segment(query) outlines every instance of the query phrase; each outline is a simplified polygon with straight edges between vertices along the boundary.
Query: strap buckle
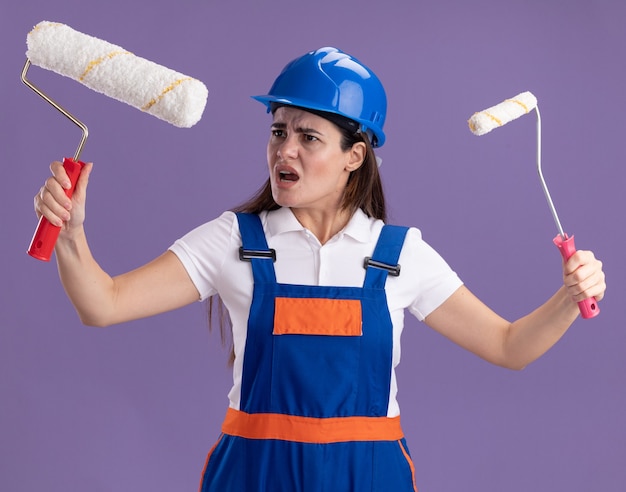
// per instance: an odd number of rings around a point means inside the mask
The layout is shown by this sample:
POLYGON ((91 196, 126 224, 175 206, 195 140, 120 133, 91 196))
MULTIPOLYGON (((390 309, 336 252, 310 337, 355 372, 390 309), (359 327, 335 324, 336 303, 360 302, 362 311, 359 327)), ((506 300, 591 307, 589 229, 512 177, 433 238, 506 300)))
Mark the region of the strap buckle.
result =
POLYGON ((254 258, 265 259, 271 259, 274 263, 276 260, 276 251, 273 249, 263 250, 245 249, 241 246, 239 249, 239 259, 243 261, 250 261, 254 258))
POLYGON ((401 267, 399 264, 393 265, 388 264, 375 260, 370 257, 365 257, 363 266, 366 270, 369 266, 370 267, 381 269, 387 271, 389 275, 397 277, 400 275, 400 271, 401 267))

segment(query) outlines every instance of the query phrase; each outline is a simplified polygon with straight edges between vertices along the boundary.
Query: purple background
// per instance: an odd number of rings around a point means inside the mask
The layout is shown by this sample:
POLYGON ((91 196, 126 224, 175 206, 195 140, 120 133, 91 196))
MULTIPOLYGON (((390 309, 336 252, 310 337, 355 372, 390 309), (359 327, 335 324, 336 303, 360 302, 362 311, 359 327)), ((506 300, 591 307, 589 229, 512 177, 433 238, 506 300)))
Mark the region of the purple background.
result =
POLYGON ((591 249, 604 261, 610 287, 598 319, 577 322, 555 349, 520 373, 493 367, 440 337, 412 318, 407 320, 399 378, 403 423, 415 462, 420 492, 624 491, 626 486, 626 341, 622 313, 624 180, 626 4, 618 0, 322 1, 311 2, 109 0, 105 2, 30 0, 0 6, 0 126, 6 186, 1 194, 2 234, 0 317, 0 490, 9 492, 56 491, 196 491, 206 453, 217 438, 231 380, 218 335, 208 333, 204 303, 172 313, 103 330, 81 326, 58 281, 55 266, 31 259, 24 253, 36 224, 31 198, 47 176, 49 161, 73 154, 81 133, 19 82, 28 31, 41 20, 58 21, 204 81, 211 91, 203 120, 192 129, 181 130, 59 76, 34 67, 29 77, 86 122, 91 132, 82 159, 96 162, 90 186, 87 227, 93 253, 112 275, 139 266, 167 248, 177 237, 249 196, 264 181, 269 116, 248 96, 265 92, 287 61, 309 50, 332 44, 354 54, 377 72, 388 90, 389 108, 382 171, 393 222, 417 226, 482 299, 505 317, 516 318, 543 302, 560 284, 560 257, 551 242, 556 230, 535 174, 535 116, 524 117, 479 139, 467 130, 469 115, 528 89, 536 95, 543 115, 544 172, 566 232, 575 233, 578 248, 591 249))

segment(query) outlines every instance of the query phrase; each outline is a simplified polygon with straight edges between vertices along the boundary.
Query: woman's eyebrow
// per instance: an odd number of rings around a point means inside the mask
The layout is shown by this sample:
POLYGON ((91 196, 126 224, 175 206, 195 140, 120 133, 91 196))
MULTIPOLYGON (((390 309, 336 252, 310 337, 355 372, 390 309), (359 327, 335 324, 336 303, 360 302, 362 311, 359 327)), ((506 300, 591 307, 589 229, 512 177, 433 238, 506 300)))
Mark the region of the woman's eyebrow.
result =
MULTIPOLYGON (((301 127, 296 127, 295 130, 298 133, 312 134, 323 135, 321 132, 313 128, 301 127)), ((288 126, 287 125, 286 123, 276 122, 271 125, 272 130, 273 129, 284 129, 288 126)))

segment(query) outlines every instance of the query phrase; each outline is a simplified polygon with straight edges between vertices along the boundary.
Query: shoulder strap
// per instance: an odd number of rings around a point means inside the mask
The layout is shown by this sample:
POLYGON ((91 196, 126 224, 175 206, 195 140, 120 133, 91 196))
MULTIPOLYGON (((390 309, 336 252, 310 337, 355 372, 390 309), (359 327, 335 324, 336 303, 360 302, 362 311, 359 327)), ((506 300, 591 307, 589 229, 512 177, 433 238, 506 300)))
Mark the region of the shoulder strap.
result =
POLYGON ((372 257, 365 258, 364 267, 367 269, 364 283, 364 287, 377 288, 383 289, 388 275, 400 276, 400 267, 398 261, 404 242, 405 237, 408 231, 408 227, 392 225, 384 225, 373 253, 372 257))
POLYGON ((253 275, 255 283, 259 282, 264 283, 276 283, 276 278, 273 263, 276 259, 276 255, 275 250, 269 248, 266 240, 261 221, 258 215, 254 214, 238 212, 237 217, 242 240, 242 245, 239 251, 239 258, 243 261, 250 261, 252 266, 253 275))

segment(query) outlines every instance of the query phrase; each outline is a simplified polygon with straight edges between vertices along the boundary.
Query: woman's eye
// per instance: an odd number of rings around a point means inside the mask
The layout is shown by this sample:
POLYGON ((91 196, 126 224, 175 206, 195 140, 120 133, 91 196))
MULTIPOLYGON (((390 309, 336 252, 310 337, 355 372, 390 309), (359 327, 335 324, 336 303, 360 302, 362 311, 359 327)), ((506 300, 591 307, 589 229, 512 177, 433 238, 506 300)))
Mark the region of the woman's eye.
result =
POLYGON ((304 137, 305 141, 309 142, 313 142, 318 140, 319 139, 315 136, 307 134, 304 134, 304 137))
POLYGON ((280 129, 273 129, 271 133, 272 133, 272 136, 277 137, 283 137, 284 135, 284 131, 280 129))

